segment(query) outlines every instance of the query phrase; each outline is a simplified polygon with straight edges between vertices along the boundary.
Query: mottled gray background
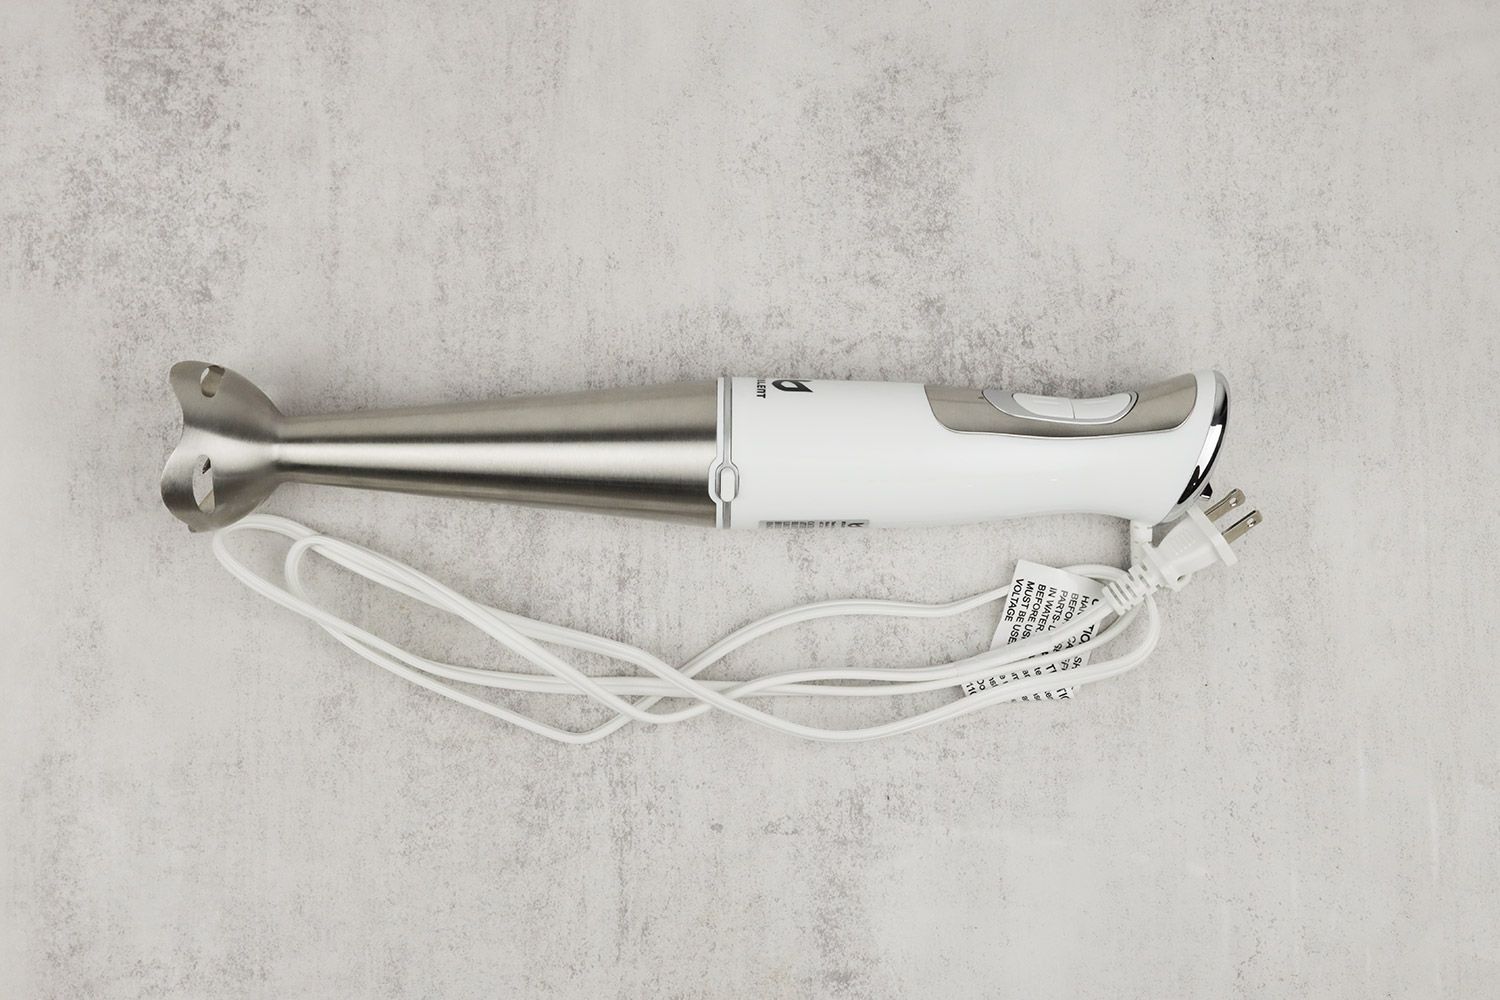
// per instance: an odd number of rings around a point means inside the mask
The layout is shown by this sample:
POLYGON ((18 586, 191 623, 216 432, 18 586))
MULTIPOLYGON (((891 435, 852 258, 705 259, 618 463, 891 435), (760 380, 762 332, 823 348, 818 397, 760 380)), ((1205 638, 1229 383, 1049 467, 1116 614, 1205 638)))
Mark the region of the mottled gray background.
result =
MULTIPOLYGON (((1496 671, 1500 205, 1500 10, 1475 3, 676 4, 133 2, 0 2, 0 396, 3 696, 0 700, 0 995, 7 997, 805 996, 1500 996, 1500 675, 1496 671), (571 750, 510 730, 378 672, 233 582, 157 502, 156 473, 177 432, 166 367, 191 356, 245 370, 291 412, 739 374, 885 378, 1091 393, 1209 365, 1229 374, 1236 409, 1218 486, 1243 485, 1268 515, 1240 564, 1166 600, 1167 632, 1153 663, 1070 704, 1002 707, 936 731, 854 748, 806 745, 718 717, 571 750)), ((851 594, 944 599, 1004 582, 1017 555, 1057 563, 1124 558, 1119 525, 1087 517, 908 532, 743 535, 445 502, 289 488, 270 507, 396 553, 489 600, 684 657, 740 622, 793 602, 851 594)), ((801 629, 736 657, 729 669, 937 660, 978 649, 995 620, 994 608, 943 624, 848 623, 801 629)), ((355 590, 345 600, 404 640, 483 663, 478 640, 355 590)), ((803 720, 870 722, 875 706, 789 706, 803 720)))

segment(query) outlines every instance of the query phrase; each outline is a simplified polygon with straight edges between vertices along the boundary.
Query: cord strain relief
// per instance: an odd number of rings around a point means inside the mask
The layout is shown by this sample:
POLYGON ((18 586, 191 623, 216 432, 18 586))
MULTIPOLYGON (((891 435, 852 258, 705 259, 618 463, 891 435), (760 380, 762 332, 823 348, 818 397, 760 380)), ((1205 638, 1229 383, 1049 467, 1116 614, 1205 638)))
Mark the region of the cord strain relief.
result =
POLYGON ((1104 590, 1104 596, 1106 601, 1117 615, 1122 615, 1139 605, 1148 596, 1158 588, 1152 580, 1149 570, 1144 566, 1138 564, 1131 567, 1125 578, 1108 584, 1104 590))

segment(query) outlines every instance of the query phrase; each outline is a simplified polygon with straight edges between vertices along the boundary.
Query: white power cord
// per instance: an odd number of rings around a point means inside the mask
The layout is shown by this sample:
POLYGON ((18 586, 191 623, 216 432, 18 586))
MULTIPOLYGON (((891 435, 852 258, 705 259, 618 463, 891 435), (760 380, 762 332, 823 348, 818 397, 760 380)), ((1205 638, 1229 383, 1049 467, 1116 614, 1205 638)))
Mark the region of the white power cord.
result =
POLYGON ((565 743, 591 743, 631 723, 678 723, 716 709, 780 732, 820 741, 855 742, 904 733, 1055 687, 1059 678, 1037 668, 1075 657, 1078 650, 1053 648, 1112 617, 1116 619, 1090 642, 1091 648, 1118 638, 1144 608, 1147 628, 1135 646, 1119 656, 1067 671, 1067 685, 1079 686, 1117 676, 1141 664, 1155 648, 1161 630, 1154 592, 1162 586, 1179 589, 1191 574, 1212 564, 1236 562, 1229 544, 1261 520, 1254 511, 1220 534, 1212 519, 1244 501, 1237 490, 1205 512, 1195 508, 1174 525, 1158 547, 1141 540, 1139 527, 1132 530, 1133 564, 1129 571, 1098 565, 1072 566, 1068 571, 1106 583, 1104 601, 1060 628, 944 665, 869 669, 788 670, 746 680, 697 680, 697 673, 749 642, 787 626, 829 617, 868 616, 939 618, 960 614, 1007 596, 1007 586, 941 604, 874 600, 839 600, 814 603, 781 611, 733 631, 677 668, 639 647, 480 604, 401 562, 280 517, 256 513, 214 533, 214 555, 230 573, 263 596, 310 619, 363 658, 426 689, 537 734, 565 743), (311 552, 382 586, 463 619, 545 673, 519 673, 443 663, 412 653, 311 603, 301 577, 302 560, 311 552), (953 688, 990 676, 1003 666, 1013 668, 1011 682, 879 725, 853 729, 828 729, 797 723, 744 703, 743 699, 785 696, 892 697, 953 688), (584 696, 614 711, 615 717, 595 728, 581 732, 558 727, 481 699, 446 681, 511 691, 584 696), (228 537, 245 531, 274 533, 293 540, 283 560, 284 584, 260 576, 228 551, 228 537), (587 675, 541 644, 599 653, 648 672, 598 677, 587 675), (692 700, 693 704, 673 711, 652 710, 664 698, 692 700))

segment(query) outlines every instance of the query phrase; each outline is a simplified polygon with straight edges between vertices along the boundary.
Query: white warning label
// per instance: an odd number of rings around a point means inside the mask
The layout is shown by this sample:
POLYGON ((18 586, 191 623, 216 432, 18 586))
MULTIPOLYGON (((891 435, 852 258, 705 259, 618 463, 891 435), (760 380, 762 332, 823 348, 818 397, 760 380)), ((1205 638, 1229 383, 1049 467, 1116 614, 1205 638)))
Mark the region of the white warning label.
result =
MULTIPOLYGON (((1098 582, 1065 571, 1021 559, 1017 564, 1009 593, 991 644, 992 648, 1021 641, 1037 634, 1053 630, 1071 621, 1103 598, 1103 587, 1098 582)), ((1088 657, 1086 646, 1095 629, 1091 627, 1081 634, 1055 646, 1054 652, 1079 646, 1078 655, 1042 666, 1004 670, 991 676, 965 683, 962 688, 966 695, 975 695, 1003 685, 1044 675, 1061 674, 1086 664, 1088 657)), ((1062 685, 1017 700, 1050 700, 1071 698, 1074 688, 1062 685)))

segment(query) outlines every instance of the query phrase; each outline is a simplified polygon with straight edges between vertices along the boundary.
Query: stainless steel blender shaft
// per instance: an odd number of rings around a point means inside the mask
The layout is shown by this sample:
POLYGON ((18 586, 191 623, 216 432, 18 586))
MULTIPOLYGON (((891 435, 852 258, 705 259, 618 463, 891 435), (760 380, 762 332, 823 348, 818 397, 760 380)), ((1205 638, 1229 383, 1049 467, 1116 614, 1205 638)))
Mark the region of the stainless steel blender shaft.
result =
POLYGON ((162 472, 161 493, 168 508, 194 531, 223 527, 250 512, 284 482, 302 482, 508 502, 714 525, 716 509, 706 483, 716 456, 719 415, 718 384, 713 380, 668 385, 318 416, 287 417, 249 380, 222 366, 190 361, 173 366, 169 380, 183 412, 183 434, 162 472))

